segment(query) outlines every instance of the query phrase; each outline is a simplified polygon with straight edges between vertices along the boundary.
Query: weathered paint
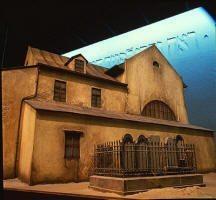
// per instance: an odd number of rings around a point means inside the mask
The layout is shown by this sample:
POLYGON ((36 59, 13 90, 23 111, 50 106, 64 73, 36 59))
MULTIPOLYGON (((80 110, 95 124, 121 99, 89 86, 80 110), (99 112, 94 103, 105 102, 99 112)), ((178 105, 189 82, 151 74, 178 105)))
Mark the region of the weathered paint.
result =
POLYGON ((209 171, 214 171, 216 168, 216 156, 213 135, 207 132, 203 131, 185 129, 151 124, 144 124, 114 120, 85 117, 77 115, 56 112, 38 111, 37 126, 35 137, 34 151, 33 156, 33 169, 31 178, 32 184, 43 183, 49 183, 74 181, 74 169, 77 169, 73 162, 71 165, 65 163, 64 154, 64 133, 63 129, 78 130, 83 132, 83 137, 80 138, 80 151, 79 172, 78 177, 79 181, 87 180, 91 171, 93 157, 92 159, 94 145, 109 141, 120 140, 126 133, 130 133, 136 141, 140 134, 144 134, 147 138, 151 135, 159 135, 162 141, 164 141, 166 137, 174 137, 179 134, 183 137, 186 143, 193 143, 195 144, 197 159, 198 171, 202 172, 209 171))
POLYGON ((76 76, 70 74, 62 73, 58 73, 46 70, 42 70, 40 71, 38 87, 37 98, 44 101, 53 101, 54 89, 54 84, 55 80, 59 80, 66 81, 66 92, 67 90, 66 99, 66 103, 81 106, 87 107, 91 107, 91 88, 100 88, 102 93, 101 99, 102 107, 97 109, 101 109, 109 111, 121 112, 125 112, 127 92, 127 90, 121 87, 99 82, 100 81, 86 79, 82 79, 76 76))
MULTIPOLYGON (((55 80, 61 80, 66 81, 66 104, 87 107, 91 107, 91 88, 96 87, 102 89, 102 107, 98 110, 112 111, 119 113, 127 113, 139 115, 144 107, 149 101, 156 100, 160 100, 169 105, 175 114, 179 122, 188 123, 186 108, 184 101, 183 81, 155 46, 146 50, 127 60, 125 64, 125 72, 116 79, 120 80, 128 84, 128 90, 124 87, 112 83, 104 82, 91 78, 69 73, 59 70, 58 71, 42 67, 37 80, 37 68, 27 68, 16 70, 3 71, 3 126, 4 178, 9 178, 14 176, 15 163, 16 152, 18 156, 18 176, 27 183, 32 184, 54 182, 67 182, 87 179, 91 170, 93 148, 94 144, 121 139, 124 134, 131 133, 135 140, 141 133, 147 137, 151 135, 159 135, 163 141, 167 136, 173 137, 179 134, 183 136, 186 143, 194 143, 196 147, 198 166, 198 171, 211 171, 215 170, 215 146, 212 134, 205 131, 171 127, 162 125, 144 124, 117 120, 103 119, 96 117, 84 117, 79 115, 56 112, 49 112, 41 111, 36 113, 32 108, 23 104, 20 132, 18 141, 18 128, 20 117, 19 115, 21 106, 22 99, 27 96, 42 101, 53 102, 54 84, 55 80), (78 130, 84 132, 80 146, 81 156, 79 162, 73 161, 69 162, 64 159, 64 146, 65 141, 63 129, 78 130), (159 68, 152 65, 154 59, 160 64, 159 68), (19 142, 19 149, 15 144, 19 142)), ((37 59, 32 57, 31 53, 28 61, 34 63, 37 59)))
POLYGON ((25 97, 34 95, 36 91, 37 69, 35 68, 27 68, 23 69, 18 69, 2 71, 2 107, 3 141, 3 178, 13 178, 15 175, 15 169, 16 151, 18 139, 18 131, 20 115, 21 103, 22 99, 25 97))
POLYGON ((128 85, 129 90, 128 99, 127 105, 128 113, 135 114, 141 114, 144 107, 147 103, 153 100, 160 100, 169 105, 175 114, 178 121, 185 123, 188 123, 187 113, 184 98, 184 94, 183 83, 181 79, 177 73, 159 51, 155 46, 151 47, 133 57, 127 60, 125 65, 126 67, 125 74, 126 72, 126 82, 128 85), (159 68, 153 65, 153 61, 157 61, 160 65, 159 68))
POLYGON ((18 171, 18 177, 22 180, 30 184, 32 169, 32 157, 34 145, 35 129, 36 116, 36 112, 32 107, 27 104, 24 104, 23 110, 21 118, 20 137, 20 145, 19 149, 20 153, 19 152, 18 171))

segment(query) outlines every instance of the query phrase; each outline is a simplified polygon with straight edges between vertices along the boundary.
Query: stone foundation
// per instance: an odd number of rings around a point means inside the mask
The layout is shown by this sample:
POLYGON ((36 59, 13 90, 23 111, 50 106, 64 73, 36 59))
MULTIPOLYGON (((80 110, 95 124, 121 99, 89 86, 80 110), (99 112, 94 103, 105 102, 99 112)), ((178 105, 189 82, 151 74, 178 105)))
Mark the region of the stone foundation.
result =
POLYGON ((95 175, 90 177, 90 186, 88 187, 98 190, 106 192, 112 192, 123 195, 131 194, 141 192, 148 191, 146 190, 156 188, 173 187, 177 187, 198 186, 206 186, 203 182, 203 176, 200 174, 185 174, 183 175, 169 175, 165 176, 143 177, 121 178, 112 177, 98 176, 95 175))

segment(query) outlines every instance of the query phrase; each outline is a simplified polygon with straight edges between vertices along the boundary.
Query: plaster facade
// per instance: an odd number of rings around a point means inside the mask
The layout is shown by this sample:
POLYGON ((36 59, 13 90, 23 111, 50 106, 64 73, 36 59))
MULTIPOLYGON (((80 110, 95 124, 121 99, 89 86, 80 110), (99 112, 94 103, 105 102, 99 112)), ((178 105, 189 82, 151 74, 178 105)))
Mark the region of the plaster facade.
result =
POLYGON ((33 97, 36 91, 37 73, 37 68, 24 68, 22 69, 7 70, 2 72, 2 114, 3 136, 3 178, 11 178, 15 177, 15 169, 16 157, 18 141, 18 133, 21 108, 22 101, 24 98, 33 97))
POLYGON ((75 105, 85 107, 91 107, 91 88, 100 88, 102 93, 101 96, 102 97, 101 101, 102 105, 100 109, 108 111, 125 112, 126 108, 127 89, 117 86, 113 85, 109 85, 105 83, 102 83, 96 80, 91 80, 84 78, 82 79, 74 75, 67 74, 59 72, 53 72, 49 70, 41 70, 39 76, 38 90, 36 98, 42 101, 48 101, 53 102, 54 84, 55 80, 66 81, 66 92, 67 90, 66 99, 66 104, 75 105))
POLYGON ((146 50, 127 60, 125 64, 126 68, 125 72, 126 76, 125 80, 128 85, 128 91, 129 89, 128 98, 128 113, 135 114, 141 114, 144 107, 147 103, 153 100, 160 100, 164 102, 171 107, 176 116, 178 121, 185 123, 188 123, 188 120, 186 108, 184 100, 184 92, 183 83, 181 79, 177 73, 168 62, 157 48, 154 46, 146 50), (155 61, 159 62, 159 67, 154 66, 151 64, 155 61))
POLYGON ((107 119, 98 119, 63 113, 56 113, 45 111, 38 111, 37 123, 37 127, 35 135, 35 145, 32 164, 32 184, 44 183, 48 182, 50 183, 74 181, 78 178, 78 181, 86 181, 91 173, 93 150, 95 144, 99 144, 108 141, 120 140, 126 133, 130 133, 133 137, 135 141, 141 133, 147 137, 154 135, 159 135, 161 140, 164 141, 166 137, 173 137, 180 134, 184 139, 186 143, 190 143, 192 140, 196 148, 198 171, 202 172, 214 171, 216 166, 215 145, 212 139, 212 134, 202 131, 162 126, 163 125, 145 124, 137 123, 107 119), (68 129, 80 131, 84 133, 80 140, 80 158, 78 167, 74 161, 66 163, 64 159, 64 129, 68 129), (78 177, 74 175, 74 170, 78 171, 78 177), (50 141, 48 146, 47 141, 50 141))
POLYGON ((4 178, 18 177, 29 184, 81 181, 87 180, 91 174, 93 149, 95 144, 103 143, 109 141, 120 140, 126 133, 130 133, 135 141, 140 134, 147 136, 159 135, 163 142, 167 136, 173 138, 177 135, 181 135, 187 143, 195 143, 198 171, 203 172, 216 170, 216 152, 213 131, 200 127, 189 125, 184 97, 184 85, 183 81, 165 58, 156 47, 153 46, 127 60, 122 65, 123 69, 118 72, 91 65, 80 54, 76 58, 85 61, 84 73, 78 73, 74 71, 74 60, 61 56, 29 47, 25 63, 25 67, 3 71, 3 146, 4 178), (146 104, 154 100, 159 100, 167 104, 176 116, 176 123, 161 119, 155 120, 141 115, 142 111, 146 104), (80 139, 80 159, 65 160, 65 130, 78 131, 83 133, 80 139), (66 102, 53 101, 55 80, 66 81, 66 102), (101 107, 92 109, 91 102, 92 88, 101 88, 101 107), (38 102, 46 102, 41 108, 38 102), (155 60, 159 65, 154 65, 155 60))

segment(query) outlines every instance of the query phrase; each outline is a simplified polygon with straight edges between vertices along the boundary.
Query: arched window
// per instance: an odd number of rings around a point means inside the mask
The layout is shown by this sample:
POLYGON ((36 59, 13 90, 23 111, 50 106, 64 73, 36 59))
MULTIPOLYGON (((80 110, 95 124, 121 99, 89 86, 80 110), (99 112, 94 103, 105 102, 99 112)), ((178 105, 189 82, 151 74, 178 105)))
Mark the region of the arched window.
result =
POLYGON ((161 101, 157 100, 156 100, 149 102, 143 109, 143 110, 141 114, 144 116, 155 118, 167 120, 171 120, 176 121, 176 118, 174 113, 169 106, 161 101))
POLYGON ((153 66, 154 66, 159 68, 160 66, 158 62, 157 61, 153 61, 153 66))

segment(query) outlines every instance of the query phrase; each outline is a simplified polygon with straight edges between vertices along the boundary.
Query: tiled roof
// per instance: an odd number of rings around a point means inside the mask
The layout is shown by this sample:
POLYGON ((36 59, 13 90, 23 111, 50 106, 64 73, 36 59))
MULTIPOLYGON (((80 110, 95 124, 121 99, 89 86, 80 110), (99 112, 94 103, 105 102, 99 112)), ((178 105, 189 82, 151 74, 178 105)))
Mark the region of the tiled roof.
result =
MULTIPOLYGON (((56 54, 46 51, 31 47, 29 47, 28 51, 30 51, 32 55, 34 60, 36 63, 40 63, 46 65, 47 65, 64 69, 69 69, 65 64, 70 58, 56 54)), ((118 80, 106 74, 105 75, 106 68, 88 63, 86 67, 86 73, 89 75, 112 81, 112 82, 116 82, 121 83, 118 80)))
POLYGON ((94 108, 83 107, 56 102, 46 102, 35 100, 25 100, 25 102, 32 106, 34 108, 38 110, 45 110, 50 111, 63 112, 77 114, 88 116, 99 117, 103 118, 121 120, 135 122, 150 124, 164 125, 166 126, 184 128, 197 130, 201 130, 211 132, 213 132, 213 130, 189 124, 184 124, 179 122, 164 120, 152 118, 145 117, 140 115, 135 115, 123 113, 112 112, 98 109, 94 108))

